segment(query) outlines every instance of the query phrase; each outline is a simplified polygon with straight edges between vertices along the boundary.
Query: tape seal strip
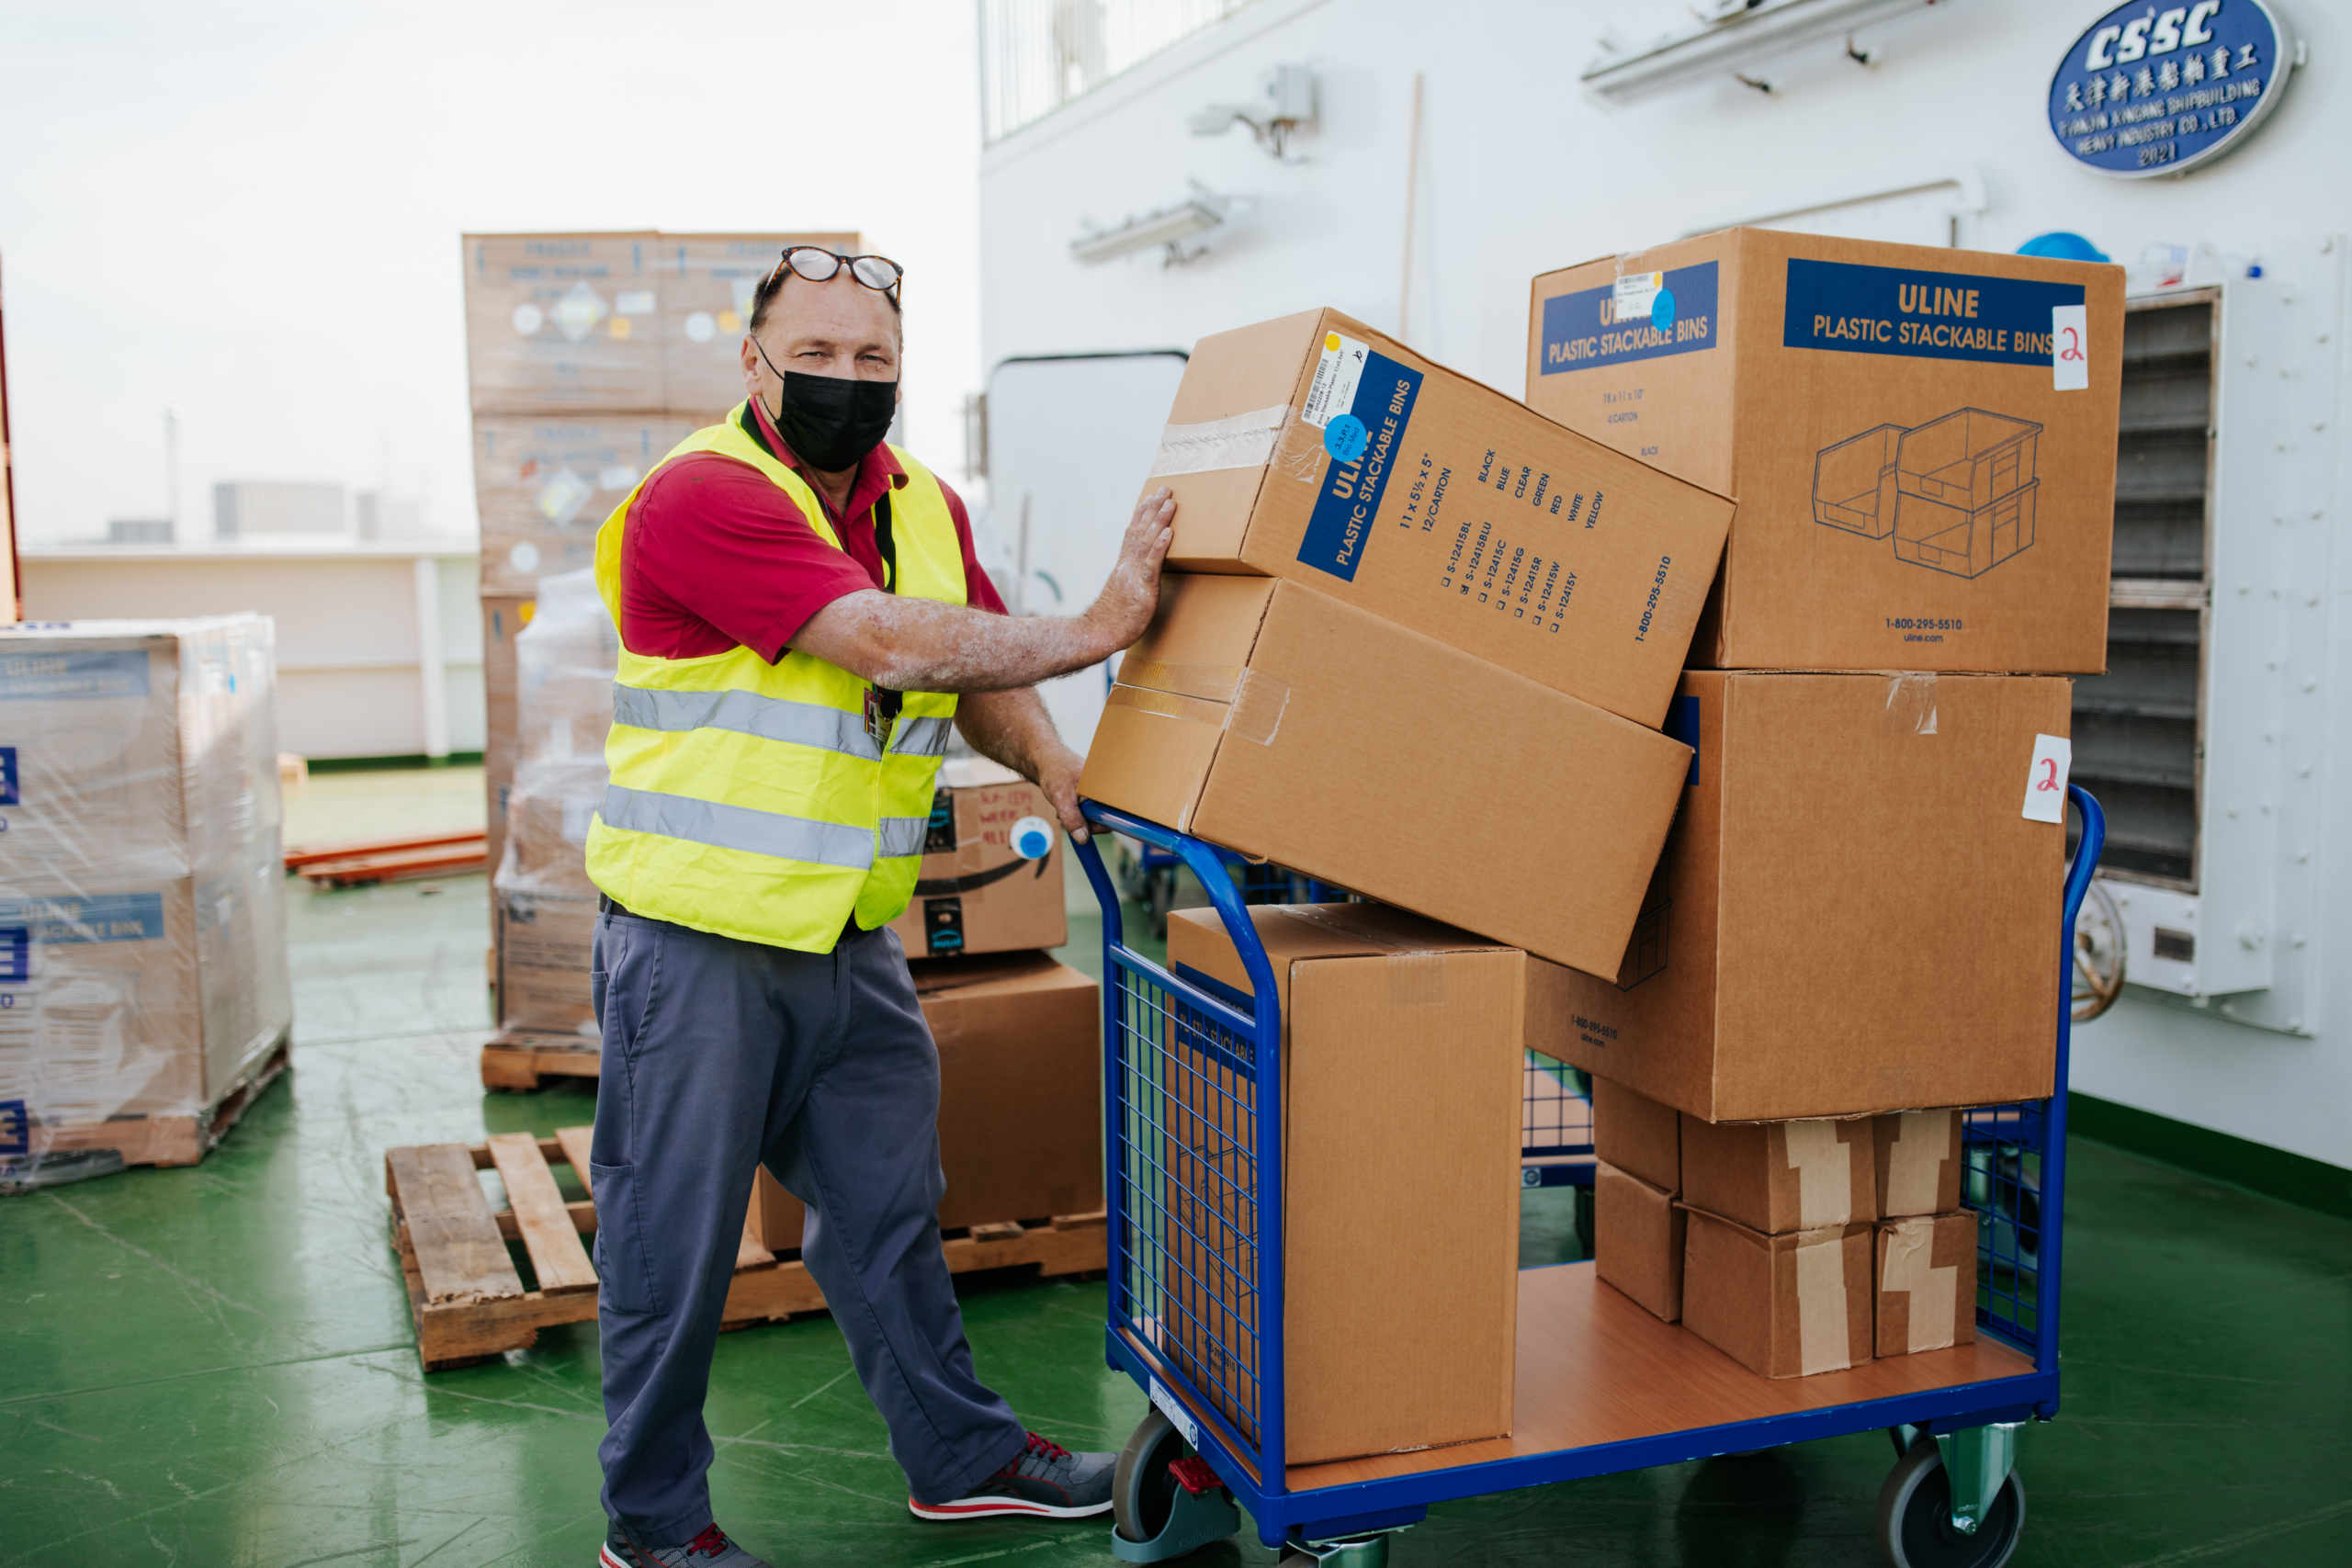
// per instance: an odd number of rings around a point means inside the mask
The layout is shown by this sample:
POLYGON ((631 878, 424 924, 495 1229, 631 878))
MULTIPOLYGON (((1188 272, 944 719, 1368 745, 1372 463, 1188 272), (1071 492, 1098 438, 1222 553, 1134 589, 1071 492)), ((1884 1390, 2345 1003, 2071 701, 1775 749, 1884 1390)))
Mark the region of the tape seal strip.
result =
POLYGON ((1166 425, 1148 478, 1157 478, 1224 469, 1264 467, 1272 455, 1281 433, 1294 412, 1285 403, 1217 420, 1166 425))

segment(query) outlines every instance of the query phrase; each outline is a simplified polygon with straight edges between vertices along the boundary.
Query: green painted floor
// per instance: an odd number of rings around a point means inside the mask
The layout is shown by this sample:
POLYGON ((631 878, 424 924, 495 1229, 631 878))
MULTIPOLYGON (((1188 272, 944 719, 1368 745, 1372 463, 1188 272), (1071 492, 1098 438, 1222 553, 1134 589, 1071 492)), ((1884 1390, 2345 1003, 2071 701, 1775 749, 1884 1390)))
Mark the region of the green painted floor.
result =
MULTIPOLYGON (((387 1230, 380 1153, 387 1145, 588 1122, 592 1097, 574 1090, 485 1097, 476 1078, 487 889, 479 875, 439 886, 289 895, 298 1012, 296 1066, 199 1168, 141 1171, 0 1201, 0 1564, 350 1565, 591 1564, 604 1526, 596 1501, 597 1352, 593 1325, 544 1331, 536 1350, 427 1379, 418 1370, 387 1230)), ((2079 1142, 2069 1213, 2065 1416, 2022 1441, 2029 1517, 2020 1565, 2352 1564, 2352 1227, 2079 1142)), ((901 1480, 828 1320, 726 1335, 718 1347, 709 1421, 720 1445, 713 1485, 722 1523, 780 1565, 1111 1562, 1102 1525, 923 1526, 905 1513, 901 1480)), ((1396 1568, 1460 1564, 1871 1564, 1873 1499, 1891 1458, 1883 1438, 1860 1437, 1441 1506, 1396 1547, 1396 1568)), ((989 1279, 972 1285, 965 1306, 978 1364, 1030 1425, 1078 1446, 1117 1447, 1143 1412, 1141 1397, 1102 1366, 1102 1287, 989 1279)), ((1564 1252, 1577 1245, 1555 1192, 1530 1196, 1529 1238, 1564 1252)), ((1253 1542, 1202 1554, 1203 1563, 1271 1562, 1253 1542)))

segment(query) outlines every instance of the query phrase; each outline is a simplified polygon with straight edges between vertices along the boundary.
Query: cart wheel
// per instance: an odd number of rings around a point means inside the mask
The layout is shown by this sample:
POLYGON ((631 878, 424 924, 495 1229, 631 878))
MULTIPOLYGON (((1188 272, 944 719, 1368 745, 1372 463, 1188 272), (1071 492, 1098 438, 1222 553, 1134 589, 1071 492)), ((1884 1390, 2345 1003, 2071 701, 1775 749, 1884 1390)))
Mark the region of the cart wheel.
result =
POLYGON ((1114 1469, 1113 1498, 1114 1517, 1119 1532, 1134 1542, 1152 1541, 1170 1520, 1178 1486, 1169 1466, 1191 1452, 1182 1435, 1165 1415, 1156 1408, 1149 1412, 1126 1442, 1114 1469))
POLYGON ((2025 1496, 2016 1471, 2011 1470, 1975 1534, 1964 1536, 1951 1526, 1951 1489, 1937 1442, 1927 1439, 1915 1442, 1889 1475, 1880 1494, 1875 1534, 1883 1553, 1893 1568, 2003 1568, 2016 1550, 2025 1516, 2025 1496))

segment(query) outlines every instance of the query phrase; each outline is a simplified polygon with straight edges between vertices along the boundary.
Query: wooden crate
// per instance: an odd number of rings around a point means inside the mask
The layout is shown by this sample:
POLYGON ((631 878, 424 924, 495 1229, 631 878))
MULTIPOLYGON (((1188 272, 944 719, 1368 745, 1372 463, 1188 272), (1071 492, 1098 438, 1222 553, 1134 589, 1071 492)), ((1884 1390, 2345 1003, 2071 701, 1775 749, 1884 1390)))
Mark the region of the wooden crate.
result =
MULTIPOLYGON (((392 1148, 385 1156, 394 1247, 399 1255, 425 1371, 471 1364, 534 1344, 537 1328, 596 1318, 596 1279, 583 1238, 596 1230, 593 1200, 565 1202, 549 1166, 568 1163, 586 1186, 592 1128, 560 1128, 550 1140, 522 1133, 497 1134, 480 1145, 442 1144, 392 1148), (508 1207, 493 1210, 477 1172, 497 1168, 508 1193, 508 1207), (521 1242, 540 1288, 526 1292, 506 1243, 521 1242)), ((943 1252, 952 1273, 1034 1264, 1044 1277, 1098 1271, 1107 1268, 1104 1215, 1100 1212, 1033 1224, 1007 1221, 943 1236, 943 1252)), ((823 1296, 797 1255, 777 1256, 752 1239, 747 1217, 723 1321, 730 1328, 825 1310, 823 1296)))
POLYGON ((243 1116, 259 1096, 290 1064, 290 1031, 258 1059, 228 1092, 201 1114, 179 1116, 126 1116, 91 1124, 60 1125, 48 1129, 50 1154, 113 1149, 127 1166, 187 1167, 199 1162, 243 1116))

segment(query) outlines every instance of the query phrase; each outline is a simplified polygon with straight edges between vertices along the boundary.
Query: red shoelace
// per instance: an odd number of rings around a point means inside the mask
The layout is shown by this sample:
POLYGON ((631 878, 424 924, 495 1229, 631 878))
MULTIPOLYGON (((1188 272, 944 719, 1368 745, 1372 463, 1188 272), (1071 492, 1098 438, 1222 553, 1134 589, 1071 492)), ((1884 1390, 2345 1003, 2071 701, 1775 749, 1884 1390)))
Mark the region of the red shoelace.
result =
MULTIPOLYGON (((1028 1432, 1023 1458, 1034 1457, 1049 1461, 1064 1460, 1070 1458, 1069 1450, 1035 1432, 1028 1432)), ((1011 1473, 1021 1461, 1018 1458, 1002 1468, 1005 1473, 1011 1473)))
POLYGON ((716 1558, 727 1551, 731 1543, 715 1521, 687 1544, 687 1551, 716 1558))

